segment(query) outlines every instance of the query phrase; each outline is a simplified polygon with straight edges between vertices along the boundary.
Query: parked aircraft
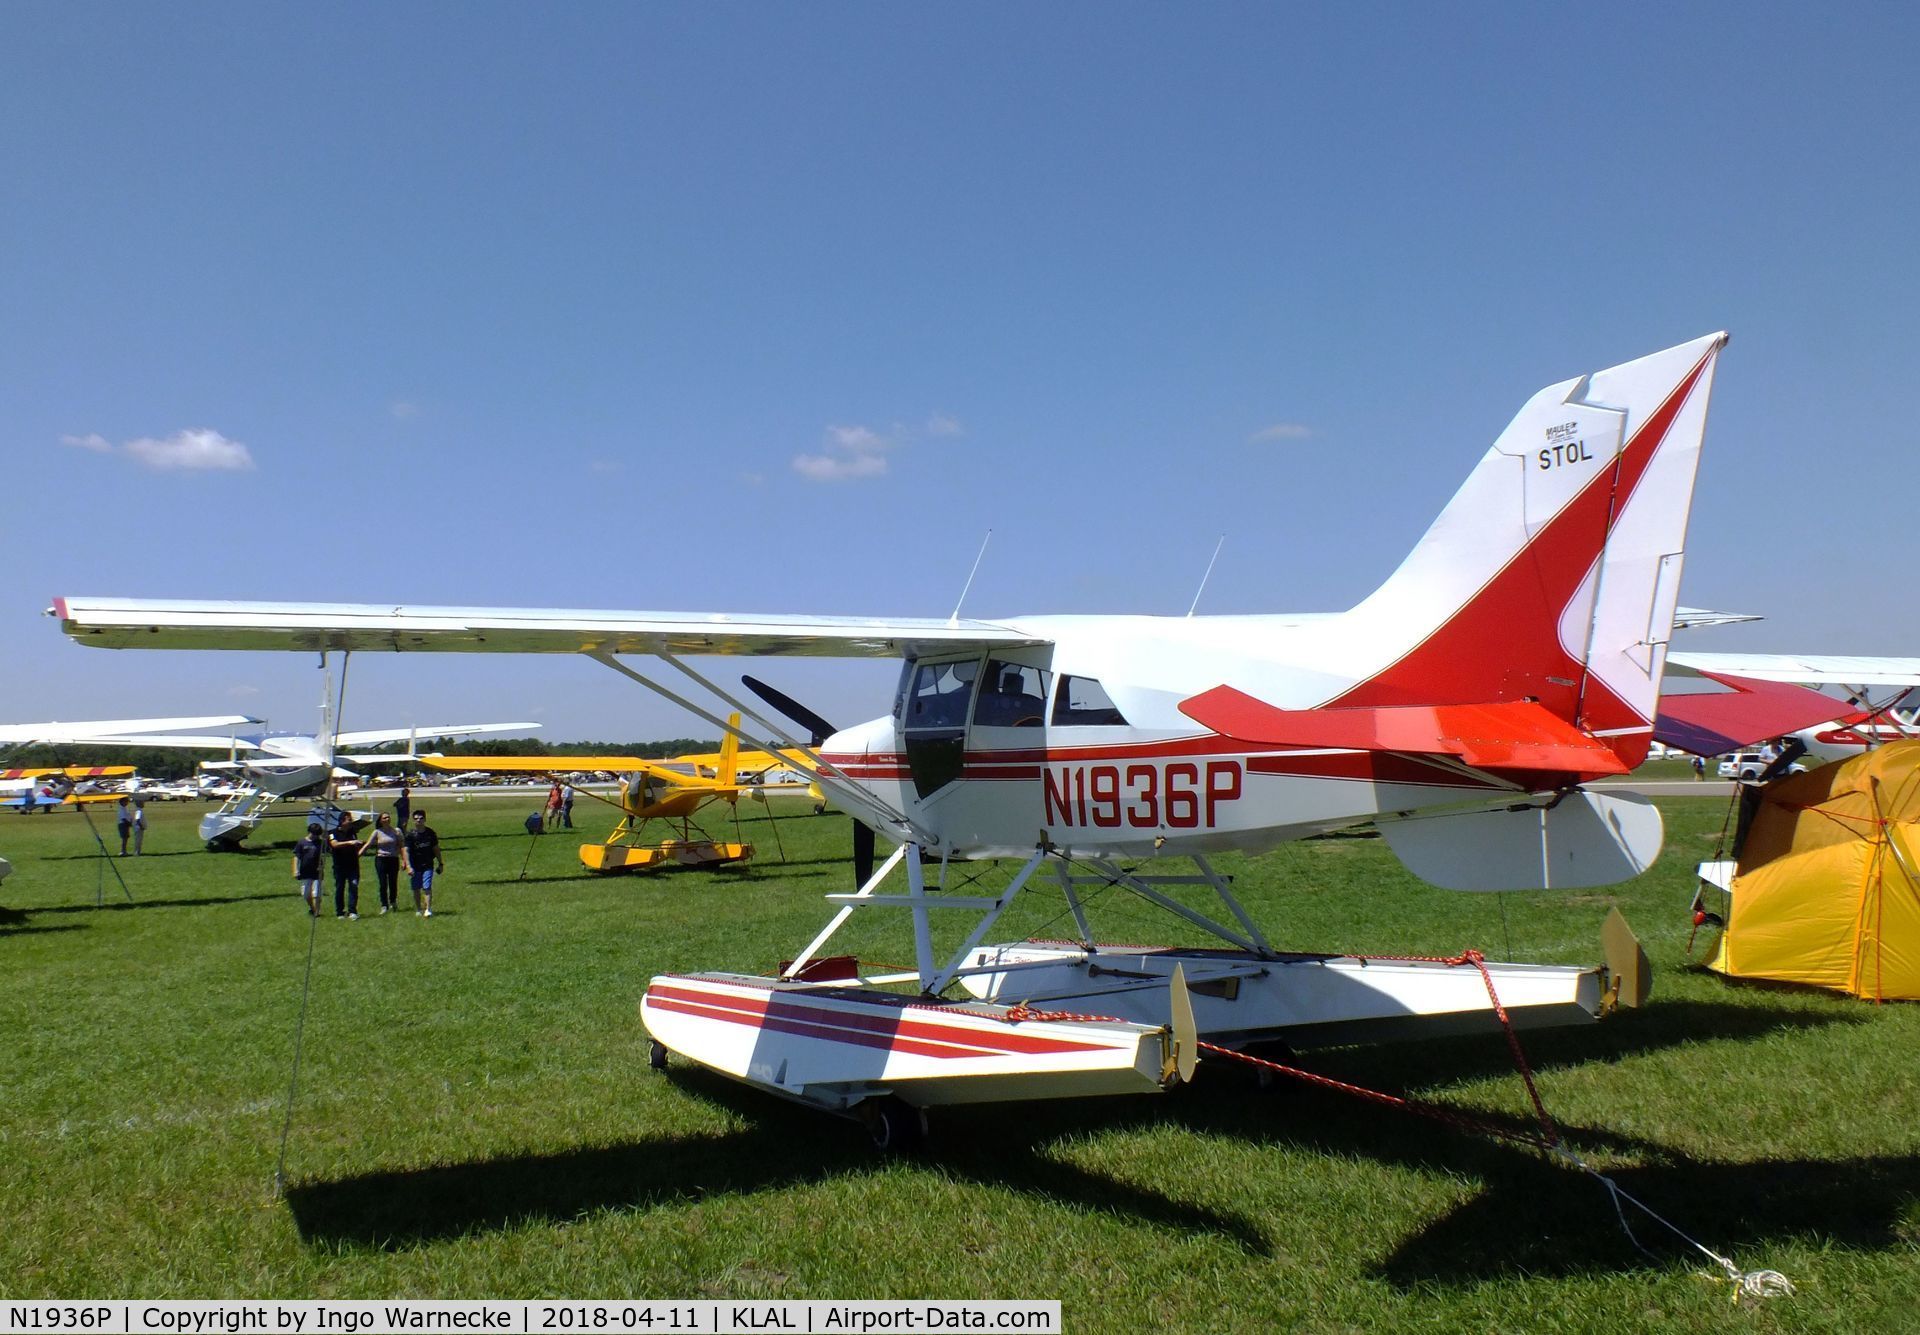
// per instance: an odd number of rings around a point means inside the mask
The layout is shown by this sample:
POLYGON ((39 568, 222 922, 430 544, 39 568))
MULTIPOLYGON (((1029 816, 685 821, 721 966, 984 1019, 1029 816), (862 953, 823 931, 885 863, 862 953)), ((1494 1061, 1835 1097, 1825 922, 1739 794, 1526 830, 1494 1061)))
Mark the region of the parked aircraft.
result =
POLYGON ((57 766, 0 769, 0 807, 17 810, 27 814, 49 811, 58 806, 116 801, 116 793, 105 791, 101 781, 128 778, 134 774, 133 766, 57 766))
MULTIPOLYGON (((1544 388, 1524 405, 1395 574, 1351 611, 1326 615, 1018 617, 995 621, 61 598, 52 610, 76 642, 104 647, 582 653, 723 726, 718 716, 618 659, 650 653, 808 758, 835 800, 899 846, 776 979, 722 973, 654 978, 642 1004, 659 1063, 670 1049, 752 1084, 832 1110, 870 1109, 877 1139, 909 1134, 915 1109, 934 1104, 1158 1088, 1191 1070, 1193 1033, 1235 1047, 1275 1038, 1295 1043, 1491 1027, 1486 983, 1471 969, 1287 953, 1272 946, 1206 859, 1367 823, 1415 875, 1460 890, 1589 886, 1624 880, 1651 864, 1663 838, 1658 810, 1638 796, 1589 791, 1585 780, 1625 773, 1647 755, 1678 598, 1685 529, 1722 334, 1544 388), (750 654, 903 658, 893 711, 807 748, 684 658, 750 654), (1099 945, 1088 918, 1089 889, 1130 890, 1224 940, 1227 950, 1163 950, 1099 945), (908 974, 867 974, 820 951, 854 910, 904 907, 912 918, 916 967, 908 974), (1074 943, 981 945, 995 920, 1044 870, 1052 874, 1077 930, 1074 943), (1010 883, 994 895, 938 894, 929 866, 1001 856, 1020 860, 1010 883), (977 910, 982 918, 944 965, 933 954, 933 909, 977 910), (1218 922, 1180 900, 1196 885, 1211 888, 1233 919, 1218 922), (1146 875, 1130 862, 1188 855, 1198 875, 1146 875), (878 893, 894 870, 905 872, 906 894, 878 893)), ((1490 978, 1517 1024, 1585 1021, 1605 1005, 1607 970, 1489 964, 1490 978)))
POLYGON ((755 849, 743 840, 718 840, 698 825, 694 816, 709 806, 722 805, 733 813, 741 796, 759 796, 762 776, 771 769, 806 763, 802 757, 741 750, 738 741, 741 716, 733 713, 719 751, 655 759, 625 756, 424 757, 421 763, 433 769, 532 774, 558 779, 579 771, 604 771, 621 775, 617 801, 577 788, 587 799, 612 805, 622 812, 618 823, 605 840, 580 846, 581 861, 591 870, 602 873, 655 871, 667 866, 708 867, 749 860, 755 849), (663 838, 647 832, 655 822, 666 824, 672 833, 663 838))
MULTIPOLYGON (((336 732, 323 721, 323 728, 317 733, 202 734, 148 731, 130 727, 114 735, 88 733, 87 745, 199 749, 228 752, 229 760, 201 761, 201 769, 228 775, 238 781, 227 786, 224 804, 201 819, 199 834, 210 850, 236 849, 279 801, 306 796, 325 799, 333 779, 356 775, 343 765, 411 763, 418 760, 416 739, 536 730, 535 723, 460 724, 336 732), (409 742, 406 753, 344 753, 340 748, 376 745, 400 741, 409 742)), ((330 826, 339 814, 324 803, 312 813, 300 813, 330 826)), ((258 724, 259 719, 212 720, 212 722, 258 724)), ((209 786, 210 795, 221 791, 209 786)))

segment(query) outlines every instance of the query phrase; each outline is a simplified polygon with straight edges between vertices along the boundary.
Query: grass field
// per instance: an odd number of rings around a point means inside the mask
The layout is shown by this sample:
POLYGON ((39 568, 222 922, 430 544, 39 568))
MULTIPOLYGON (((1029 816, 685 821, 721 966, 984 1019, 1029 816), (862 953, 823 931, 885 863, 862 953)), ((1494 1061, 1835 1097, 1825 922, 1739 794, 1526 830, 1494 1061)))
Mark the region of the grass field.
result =
MULTIPOLYGON (((234 856, 202 853, 192 831, 198 807, 157 807, 147 857, 117 861, 137 902, 128 906, 75 814, 0 818, 0 848, 17 870, 0 888, 6 1042, 0 1042, 0 1297, 1059 1297, 1069 1330, 1920 1330, 1920 1008, 1731 985, 1684 968, 1692 863, 1713 849, 1724 806, 1702 798, 1667 802, 1668 848, 1655 872, 1613 892, 1468 896, 1423 887, 1371 839, 1331 839, 1222 865, 1273 937, 1293 947, 1591 962, 1608 905, 1621 903, 1656 961, 1654 1004, 1601 1026, 1527 1038, 1547 1106, 1583 1153, 1705 1244, 1793 1278, 1799 1295, 1744 1309, 1657 1225, 1639 1227, 1652 1259, 1629 1244, 1596 1182, 1525 1152, 1317 1089, 1264 1089, 1219 1064, 1174 1096, 943 1112, 924 1156, 878 1159, 857 1126, 777 1102, 684 1067, 652 1074, 635 1006, 649 974, 663 970, 774 967, 825 920, 821 893, 848 888, 845 819, 791 817, 747 826, 763 856, 746 869, 602 881, 580 871, 571 838, 525 836, 527 801, 426 799, 449 859, 435 918, 381 917, 369 884, 360 922, 307 919, 292 893, 285 841, 234 856), (272 1187, 310 935, 314 983, 282 1198, 272 1187)), ((1525 1095, 1499 1037, 1312 1054, 1317 1070, 1527 1126, 1525 1095)), ((1109 895, 1095 909, 1103 937, 1124 941, 1193 939, 1174 919, 1109 895)), ((872 913, 850 942, 866 958, 900 961, 910 947, 896 925, 872 913)), ((1061 933, 1059 902, 1039 894, 1002 922, 1006 937, 1061 933)))

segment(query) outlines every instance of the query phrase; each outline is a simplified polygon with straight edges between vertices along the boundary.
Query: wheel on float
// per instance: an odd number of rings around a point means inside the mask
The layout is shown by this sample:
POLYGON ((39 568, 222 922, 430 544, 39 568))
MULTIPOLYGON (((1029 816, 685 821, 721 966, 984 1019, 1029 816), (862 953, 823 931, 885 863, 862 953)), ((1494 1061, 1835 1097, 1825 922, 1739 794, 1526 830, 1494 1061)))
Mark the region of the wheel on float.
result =
POLYGON ((648 1061, 650 1068, 656 1071, 665 1071, 668 1066, 668 1049, 657 1039, 651 1039, 649 1044, 648 1061))
POLYGON ((926 1138, 927 1128, 924 1112, 893 1096, 870 1100, 860 1105, 860 1117, 867 1127, 874 1148, 882 1153, 903 1154, 918 1148, 926 1138))

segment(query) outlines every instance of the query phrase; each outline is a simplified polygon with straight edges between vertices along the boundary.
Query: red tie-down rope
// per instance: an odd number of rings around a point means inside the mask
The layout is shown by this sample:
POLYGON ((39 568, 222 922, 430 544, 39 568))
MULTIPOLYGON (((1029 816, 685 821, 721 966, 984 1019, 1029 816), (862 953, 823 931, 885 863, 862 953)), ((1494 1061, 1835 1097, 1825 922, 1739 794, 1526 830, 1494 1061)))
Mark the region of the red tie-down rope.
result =
MULTIPOLYGON (((1626 1191, 1565 1144, 1546 1109, 1514 1027, 1480 951, 1469 949, 1451 957, 1359 955, 1349 957, 1366 962, 1434 963, 1454 967, 1470 964, 1480 973, 1539 1122, 1540 1132, 1516 1131, 1439 1104, 1389 1094, 1215 1044, 1196 1042, 1199 1050, 1430 1119, 1464 1132, 1528 1146, 1562 1159, 1598 1180, 1608 1190, 1623 1232, 1638 1250, 1657 1262, 1660 1258, 1639 1241, 1628 1221, 1624 1206, 1629 1203, 1717 1264, 1732 1287, 1734 1302, 1792 1294, 1795 1288, 1787 1277, 1775 1270, 1743 1271, 1728 1258, 1705 1246, 1626 1191)), ((1007 1009, 1002 1018, 1008 1023, 1036 1020, 1098 1020, 1126 1022, 1117 1017, 1039 1010, 1023 1003, 1007 1009)))

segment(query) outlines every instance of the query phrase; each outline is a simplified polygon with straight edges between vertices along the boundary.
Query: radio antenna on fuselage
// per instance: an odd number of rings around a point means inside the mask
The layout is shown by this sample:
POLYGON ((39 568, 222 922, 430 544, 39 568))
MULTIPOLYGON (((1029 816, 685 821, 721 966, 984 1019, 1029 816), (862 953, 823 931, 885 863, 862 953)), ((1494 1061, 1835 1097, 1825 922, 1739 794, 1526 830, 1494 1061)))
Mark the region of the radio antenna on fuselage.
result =
POLYGON ((991 538, 993 529, 989 528, 984 536, 983 541, 952 614, 949 619, 949 624, 957 624, 960 612, 991 538))
POLYGON ((1187 617, 1191 618, 1194 614, 1201 596, 1207 583, 1224 543, 1225 534, 1221 534, 1213 554, 1210 559, 1188 611, 1187 617))

